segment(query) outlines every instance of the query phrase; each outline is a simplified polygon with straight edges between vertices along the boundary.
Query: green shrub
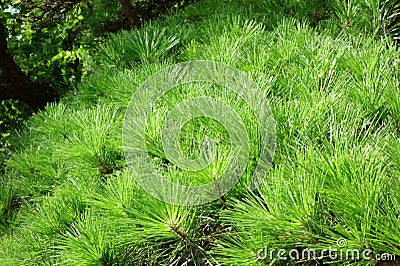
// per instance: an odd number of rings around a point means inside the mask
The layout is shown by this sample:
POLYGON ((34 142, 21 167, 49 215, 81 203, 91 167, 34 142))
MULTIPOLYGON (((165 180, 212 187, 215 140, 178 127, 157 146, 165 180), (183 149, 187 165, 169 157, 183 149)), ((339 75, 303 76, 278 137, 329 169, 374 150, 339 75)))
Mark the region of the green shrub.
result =
MULTIPOLYGON (((204 0, 161 21, 150 23, 141 29, 118 33, 109 39, 87 63, 87 75, 76 91, 30 118, 18 137, 9 136, 13 151, 5 162, 4 175, 1 180, 0 261, 2 265, 133 265, 249 265, 294 264, 290 261, 280 261, 276 253, 271 257, 256 257, 259 251, 268 248, 302 251, 309 247, 321 252, 329 247, 338 248, 338 240, 346 240, 346 248, 362 250, 371 249, 371 255, 389 253, 400 256, 399 185, 400 161, 399 52, 389 35, 379 35, 385 24, 379 19, 381 6, 379 1, 283 1, 212 1, 204 0), (236 67, 249 75, 260 87, 260 97, 266 97, 276 122, 276 148, 272 167, 255 191, 244 190, 254 170, 254 162, 250 160, 240 183, 217 200, 202 206, 177 206, 162 202, 143 191, 124 160, 121 136, 124 113, 132 95, 143 82, 159 70, 178 62, 198 59, 220 61, 236 67), (313 13, 324 11, 323 19, 313 20, 313 13)), ((207 95, 221 100, 237 112, 248 133, 251 153, 256 161, 260 151, 255 115, 235 93, 224 87, 200 82, 175 87, 158 100, 147 120, 146 137, 148 153, 157 169, 169 180, 181 184, 200 185, 215 178, 214 174, 224 170, 229 162, 230 150, 229 134, 220 123, 204 117, 191 120, 182 128, 179 145, 188 158, 197 158, 202 140, 207 136, 218 141, 217 158, 207 168, 192 172, 181 169, 168 160, 162 145, 161 132, 167 112, 186 99, 207 95)), ((305 263, 321 263, 373 265, 378 261, 333 259, 325 256, 305 263)))

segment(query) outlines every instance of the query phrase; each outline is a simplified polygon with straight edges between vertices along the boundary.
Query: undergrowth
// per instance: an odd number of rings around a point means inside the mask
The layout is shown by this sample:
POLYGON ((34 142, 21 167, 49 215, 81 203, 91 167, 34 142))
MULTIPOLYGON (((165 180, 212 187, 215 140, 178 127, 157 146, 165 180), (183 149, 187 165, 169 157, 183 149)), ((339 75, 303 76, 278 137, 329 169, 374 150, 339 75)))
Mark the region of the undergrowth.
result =
MULTIPOLYGON (((203 0, 171 15, 166 20, 149 23, 139 30, 125 31, 112 36, 87 63, 87 74, 77 90, 29 119, 24 129, 9 137, 12 147, 5 161, 0 182, 0 265, 249 265, 294 264, 289 260, 280 260, 276 252, 269 256, 260 256, 266 250, 297 250, 314 249, 319 254, 328 248, 338 248, 338 240, 345 240, 345 248, 370 251, 368 259, 353 259, 334 258, 324 255, 296 263, 312 265, 326 263, 364 265, 378 265, 377 254, 393 254, 400 257, 400 181, 400 129, 399 52, 387 29, 391 18, 382 11, 384 3, 378 0, 326 1, 219 1, 203 0), (172 64, 190 60, 214 60, 228 64, 248 74, 257 84, 268 101, 276 122, 276 147, 273 166, 254 192, 243 189, 246 178, 220 199, 203 206, 174 206, 153 198, 140 188, 124 159, 121 136, 124 112, 134 91, 151 75, 172 64)), ((211 119, 197 118, 186 124, 182 131, 180 144, 187 157, 197 158, 200 142, 208 135, 218 142, 217 157, 211 165, 199 172, 186 172, 169 161, 162 147, 161 131, 166 112, 183 100, 202 95, 207 95, 222 100, 239 114, 248 132, 251 152, 257 157, 258 143, 254 116, 235 94, 222 87, 199 83, 182 85, 165 94, 149 117, 146 135, 147 147, 154 164, 167 179, 184 184, 198 185, 208 182, 223 172, 229 159, 229 135, 220 125, 211 119)), ((252 176, 251 162, 243 175, 252 176)))

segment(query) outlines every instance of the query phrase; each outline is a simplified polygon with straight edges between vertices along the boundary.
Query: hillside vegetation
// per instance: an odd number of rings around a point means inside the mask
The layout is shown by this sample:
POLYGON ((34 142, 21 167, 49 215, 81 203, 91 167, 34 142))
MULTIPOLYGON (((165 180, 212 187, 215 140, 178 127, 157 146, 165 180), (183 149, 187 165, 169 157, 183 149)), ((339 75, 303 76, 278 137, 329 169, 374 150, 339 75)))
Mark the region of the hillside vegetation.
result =
MULTIPOLYGON (((322 255, 317 258, 306 258, 298 264, 316 265, 324 263, 366 265, 380 264, 379 255, 393 254, 400 259, 400 122, 399 51, 394 42, 387 34, 389 25, 379 0, 287 1, 224 1, 202 0, 162 20, 149 22, 141 28, 112 35, 85 64, 85 75, 77 89, 29 119, 23 129, 13 134, 2 171, 0 191, 0 265, 267 265, 272 264, 293 265, 293 261, 279 259, 278 249, 302 251, 309 248, 322 255), (273 164, 259 187, 252 192, 244 188, 255 167, 250 162, 240 183, 220 199, 205 205, 195 206, 170 205, 154 198, 141 189, 124 159, 122 132, 125 111, 135 90, 152 75, 173 64, 190 60, 212 60, 225 63, 246 73, 260 87, 260 97, 267 99, 276 123, 276 145, 273 164), (371 250, 366 258, 329 257, 323 250, 341 249, 371 250)), ((209 118, 192 119, 182 130, 181 146, 188 157, 198 157, 199 143, 207 136, 220 140, 215 161, 208 167, 198 172, 185 173, 170 162, 164 152, 160 133, 166 113, 185 99, 205 95, 220 99, 237 111, 247 130, 251 153, 259 157, 257 128, 253 115, 228 88, 200 83, 178 87, 163 96, 149 117, 146 138, 149 155, 166 178, 175 182, 196 185, 208 182, 224 170, 229 159, 229 135, 220 124, 209 118)))

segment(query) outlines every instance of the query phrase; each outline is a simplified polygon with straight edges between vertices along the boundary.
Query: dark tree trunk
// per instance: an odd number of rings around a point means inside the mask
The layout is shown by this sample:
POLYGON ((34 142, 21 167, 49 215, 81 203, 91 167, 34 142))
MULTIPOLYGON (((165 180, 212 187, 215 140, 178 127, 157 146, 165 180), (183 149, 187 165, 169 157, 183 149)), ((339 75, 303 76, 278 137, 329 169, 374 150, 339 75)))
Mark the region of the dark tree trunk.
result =
POLYGON ((32 82, 27 75, 24 74, 14 60, 7 47, 7 31, 2 21, 0 19, 0 67, 1 71, 0 76, 0 101, 11 99, 19 99, 27 104, 35 110, 42 108, 49 102, 58 100, 58 96, 54 88, 49 83, 44 83, 32 82))
POLYGON ((138 13, 134 6, 132 4, 131 0, 119 0, 120 3, 122 7, 122 11, 128 19, 131 25, 137 28, 139 28, 141 24, 140 22, 140 18, 138 13))

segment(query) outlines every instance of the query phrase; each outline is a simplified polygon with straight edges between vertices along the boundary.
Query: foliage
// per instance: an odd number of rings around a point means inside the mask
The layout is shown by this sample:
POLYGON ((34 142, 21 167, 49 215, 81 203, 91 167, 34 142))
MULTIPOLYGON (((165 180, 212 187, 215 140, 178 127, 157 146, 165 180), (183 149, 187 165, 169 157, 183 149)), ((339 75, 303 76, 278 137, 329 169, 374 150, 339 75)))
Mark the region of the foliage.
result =
POLYGON ((389 33, 393 38, 395 40, 398 42, 400 38, 400 1, 393 1, 387 0, 382 2, 381 8, 384 19, 385 17, 386 25, 385 30, 389 32, 389 33))
MULTIPOLYGON (((34 81, 46 81, 54 85, 62 95, 74 89, 86 73, 88 68, 84 65, 90 53, 96 53, 97 45, 103 42, 109 33, 126 27, 118 1, 107 1, 103 0, 95 1, 88 0, 84 1, 45 1, 27 0, 23 1, 7 0, 2 0, 0 7, 0 16, 7 28, 9 35, 7 42, 10 51, 18 66, 34 81)), ((19 127, 22 123, 33 111, 20 102, 13 100, 1 102, 0 109, 0 147, 3 152, 0 158, 0 164, 1 168, 10 148, 10 143, 7 139, 11 132, 19 127)), ((170 9, 165 2, 161 7, 161 1, 132 1, 136 5, 150 13, 141 15, 141 19, 146 20, 152 17, 159 17, 170 9)), ((175 9, 185 5, 187 1, 176 2, 175 9)), ((176 45, 171 38, 171 46, 176 45)), ((156 45, 160 40, 154 39, 156 45)), ((153 38, 161 38, 162 34, 153 38)), ((169 1, 171 6, 175 1, 169 1)), ((139 45, 136 49, 142 49, 139 45)), ((153 56, 149 54, 142 56, 153 56)))
MULTIPOLYGON (((389 253, 400 256, 399 186, 400 162, 400 133, 399 50, 385 30, 386 22, 378 18, 381 6, 379 1, 334 1, 318 4, 313 1, 283 1, 281 7, 271 10, 278 1, 219 1, 203 0, 171 15, 165 20, 145 24, 143 28, 114 34, 98 51, 85 61, 86 76, 75 91, 66 95, 59 104, 53 104, 29 119, 24 129, 10 139, 14 151, 6 161, 0 194, 1 214, 0 265, 247 265, 294 264, 290 261, 280 261, 276 253, 273 257, 257 258, 257 253, 265 248, 303 250, 311 247, 319 252, 330 247, 338 248, 338 238, 346 241, 346 248, 371 250, 371 260, 335 260, 327 256, 303 263, 375 265, 375 255, 389 253), (277 146, 273 166, 257 190, 251 192, 243 189, 246 178, 231 191, 216 201, 200 207, 173 206, 151 197, 141 189, 123 159, 121 132, 124 112, 132 94, 140 84, 157 71, 174 63, 196 59, 216 60, 233 66, 247 73, 260 87, 262 95, 266 95, 277 123, 277 146), (321 7, 324 11, 321 19, 313 19, 321 7)), ((214 174, 224 170, 229 160, 229 137, 219 124, 209 119, 195 119, 183 127, 180 145, 188 157, 198 157, 198 145, 206 135, 219 140, 217 160, 203 170, 189 173, 174 166, 165 156, 160 133, 166 112, 178 103, 195 96, 208 95, 220 99, 237 111, 249 133, 251 151, 257 155, 258 140, 253 115, 235 95, 226 88, 199 83, 182 85, 163 95, 150 116, 146 133, 147 147, 156 167, 171 181, 195 185, 210 181, 214 174)), ((244 177, 251 175, 253 170, 250 163, 244 177)))
MULTIPOLYGON (((62 6, 59 10, 55 10, 64 16, 53 18, 54 14, 52 15, 42 10, 40 2, 31 2, 7 1, 3 0, 1 13, 9 32, 8 46, 13 55, 15 60, 25 73, 34 80, 45 80, 50 81, 59 89, 73 86, 80 81, 82 64, 80 63, 96 45, 99 41, 99 35, 95 35, 90 29, 96 27, 88 23, 97 23, 97 27, 102 26, 97 20, 110 20, 116 16, 111 14, 118 14, 116 5, 110 6, 109 13, 96 8, 97 14, 93 14, 88 5, 82 4, 73 5, 62 12, 62 6), (95 17, 96 21, 91 17, 95 17)), ((99 1, 99 9, 106 4, 99 1)))
POLYGON ((18 129, 29 116, 31 112, 30 108, 25 105, 17 100, 9 100, 7 101, 2 101, 0 105, 0 140, 0 174, 3 168, 4 169, 3 165, 4 161, 9 155, 11 152, 10 142, 9 139, 12 132, 18 129))

